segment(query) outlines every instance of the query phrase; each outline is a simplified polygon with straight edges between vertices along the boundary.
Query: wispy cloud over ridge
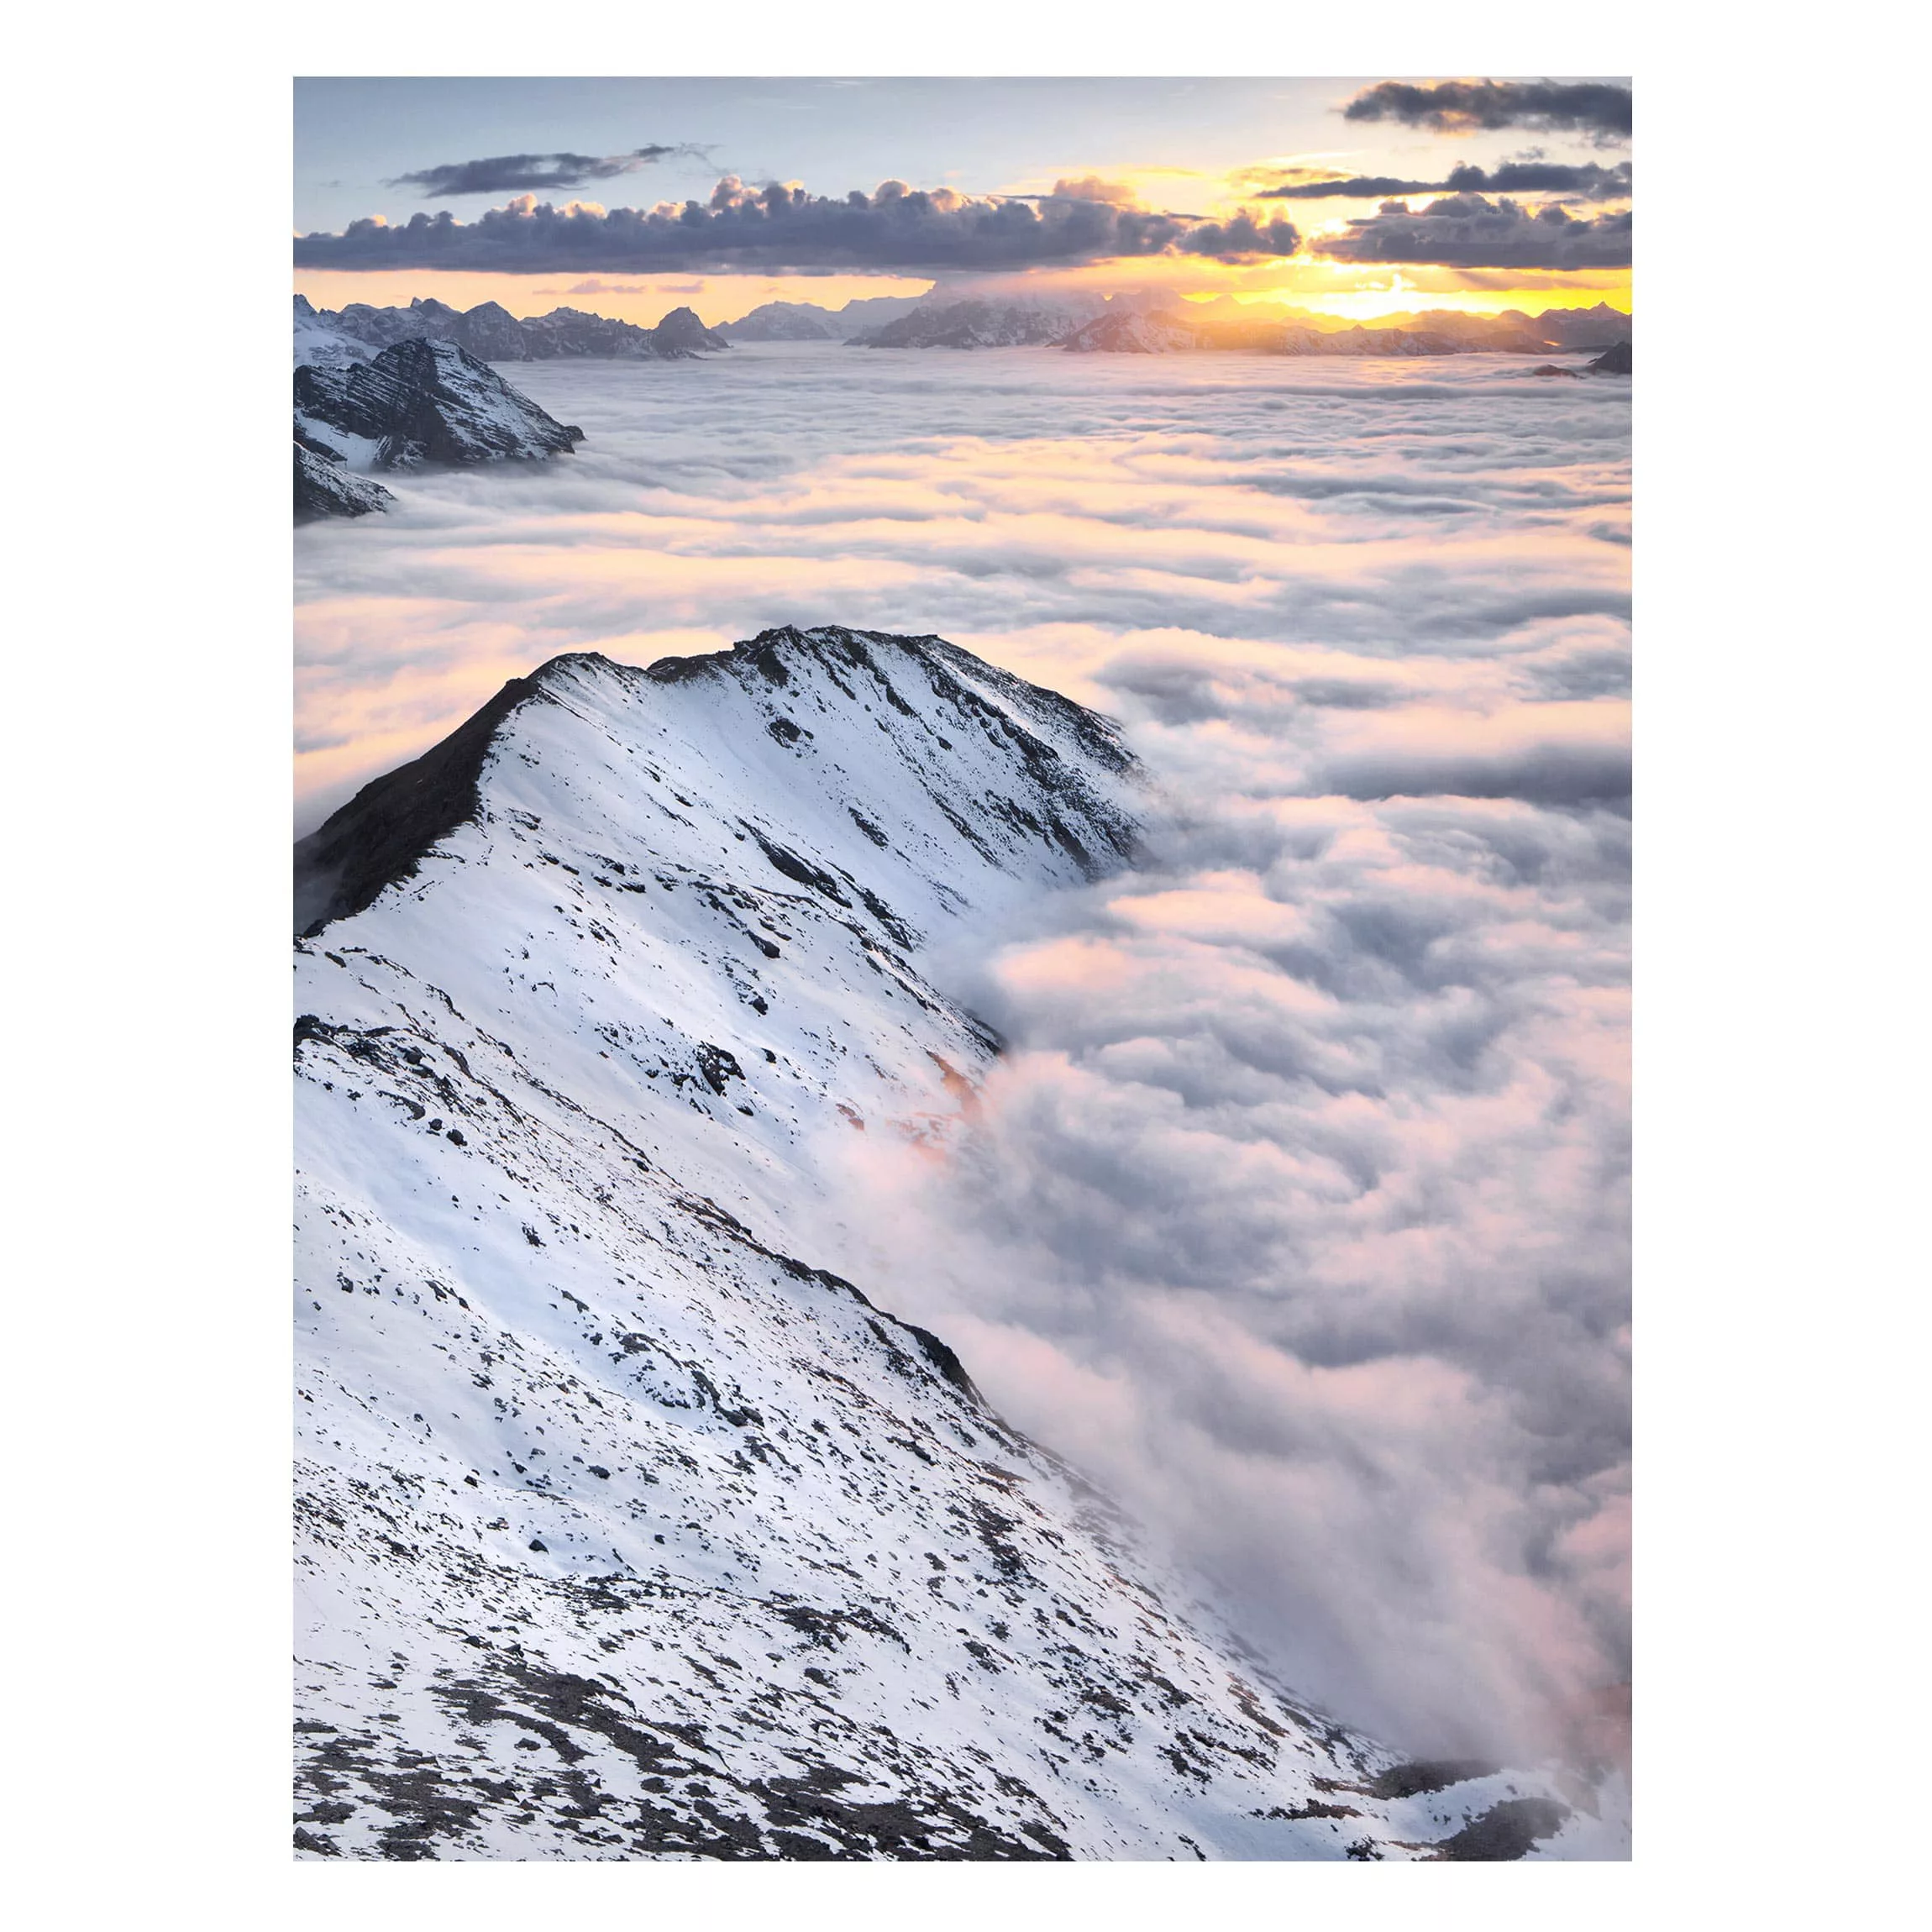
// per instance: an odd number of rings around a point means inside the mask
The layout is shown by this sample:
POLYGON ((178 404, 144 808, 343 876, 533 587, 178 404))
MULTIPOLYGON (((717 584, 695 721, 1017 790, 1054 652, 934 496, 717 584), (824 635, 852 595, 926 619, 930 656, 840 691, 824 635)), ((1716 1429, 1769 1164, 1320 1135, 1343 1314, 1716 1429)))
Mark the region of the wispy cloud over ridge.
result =
POLYGON ((1632 90, 1627 86, 1609 81, 1570 82, 1478 79, 1443 81, 1427 85, 1389 81, 1368 88, 1351 99, 1342 109, 1345 118, 1357 122, 1390 121, 1441 134, 1464 134, 1516 128, 1544 131, 1579 133, 1605 144, 1627 142, 1632 132, 1632 90))
POLYGON ((419 189, 421 199, 561 189, 627 175, 673 155, 701 158, 707 150, 686 144, 654 144, 616 155, 599 157, 565 152, 504 155, 436 165, 394 176, 386 186, 419 189))
POLYGON ((573 203, 559 207, 528 194, 464 223, 445 210, 392 225, 377 217, 351 222, 342 233, 304 234, 294 244, 297 267, 580 272, 816 268, 997 270, 1175 253, 1235 261, 1293 255, 1301 237, 1287 219, 1241 214, 1223 223, 1154 213, 1081 192, 1034 198, 969 197, 948 189, 916 190, 897 180, 836 198, 777 182, 754 188, 727 176, 705 202, 664 202, 648 210, 573 203))

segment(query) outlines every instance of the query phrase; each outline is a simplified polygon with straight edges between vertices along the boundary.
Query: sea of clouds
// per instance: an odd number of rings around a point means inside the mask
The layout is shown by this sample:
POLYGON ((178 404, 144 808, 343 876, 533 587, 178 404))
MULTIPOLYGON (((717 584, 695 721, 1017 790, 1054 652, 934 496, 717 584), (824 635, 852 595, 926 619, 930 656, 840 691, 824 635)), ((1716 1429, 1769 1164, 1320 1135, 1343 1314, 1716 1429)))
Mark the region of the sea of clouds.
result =
POLYGON ((1579 1700, 1628 1677, 1629 385, 1533 376, 1512 358, 1310 365, 1263 357, 1079 357, 1049 350, 895 354, 813 344, 748 346, 696 365, 518 365, 517 385, 588 438, 577 456, 535 470, 402 479, 394 514, 298 533, 298 828, 459 722, 500 683, 561 650, 593 647, 628 662, 717 647, 780 622, 935 633, 1124 719, 1159 789, 1150 851, 1132 874, 1039 907, 1030 925, 946 969, 1012 1042, 951 1160, 859 1136, 823 1157, 843 1177, 833 1243, 882 1302, 944 1330, 1003 1411, 1085 1468, 1222 1593, 1238 1625, 1294 1683, 1411 1749, 1532 1749, 1556 1739, 1579 1700))

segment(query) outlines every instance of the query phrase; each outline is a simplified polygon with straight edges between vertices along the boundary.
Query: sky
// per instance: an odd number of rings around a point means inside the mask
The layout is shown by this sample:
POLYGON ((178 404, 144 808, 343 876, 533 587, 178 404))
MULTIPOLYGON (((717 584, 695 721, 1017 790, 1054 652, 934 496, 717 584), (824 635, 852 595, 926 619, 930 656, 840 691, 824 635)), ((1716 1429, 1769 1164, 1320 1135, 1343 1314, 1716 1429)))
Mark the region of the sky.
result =
POLYGON ((1356 78, 1352 80, 541 80, 318 79, 297 81, 295 179, 296 287, 322 307, 434 295, 463 307, 494 299, 519 315, 567 304, 648 324, 684 303, 715 325, 769 299, 843 300, 1000 279, 1270 300, 1357 320, 1438 306, 1491 312, 1599 302, 1630 307, 1629 83, 1586 76, 1506 80, 1356 78))
POLYGON ((1077 356, 1049 349, 894 354, 830 344, 744 345, 695 362, 517 365, 515 381, 586 440, 569 459, 518 470, 407 475, 389 514, 297 532, 300 830, 364 781, 444 736, 503 682, 559 652, 591 648, 631 664, 716 648, 785 622, 933 633, 1122 719, 1160 786, 1159 834, 1143 864, 933 969, 1008 1037, 969 1159, 937 1172, 916 1149, 837 1136, 837 1210, 801 1248, 951 1341, 1001 1412, 1080 1466, 1224 1595, 1239 1625, 1304 1692, 1418 1751, 1541 1747, 1581 1698, 1628 1677, 1627 958, 1630 398, 1621 379, 1538 380, 1519 357, 1316 363, 1263 356, 1077 356))

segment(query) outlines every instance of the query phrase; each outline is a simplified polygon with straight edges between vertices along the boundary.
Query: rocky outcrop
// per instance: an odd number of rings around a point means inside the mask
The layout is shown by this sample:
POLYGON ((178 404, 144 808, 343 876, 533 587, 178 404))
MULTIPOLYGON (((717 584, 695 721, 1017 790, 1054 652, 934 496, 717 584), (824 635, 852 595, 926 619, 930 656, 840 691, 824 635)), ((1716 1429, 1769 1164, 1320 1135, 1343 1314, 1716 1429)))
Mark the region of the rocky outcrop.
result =
POLYGON ((1628 375, 1632 373, 1631 344, 1628 339, 1614 344, 1587 365, 1591 372, 1628 375))
POLYGON ((584 438, 582 430, 557 422, 482 362, 452 342, 416 339, 394 344, 367 363, 344 369, 304 365, 294 375, 297 439, 354 466, 385 470, 410 469, 426 464, 467 465, 507 459, 535 459, 569 453, 584 438))
POLYGON ((294 445, 294 517, 298 523, 332 517, 353 517, 388 509, 396 500, 392 493, 371 479, 351 474, 339 459, 319 454, 298 441, 294 445))

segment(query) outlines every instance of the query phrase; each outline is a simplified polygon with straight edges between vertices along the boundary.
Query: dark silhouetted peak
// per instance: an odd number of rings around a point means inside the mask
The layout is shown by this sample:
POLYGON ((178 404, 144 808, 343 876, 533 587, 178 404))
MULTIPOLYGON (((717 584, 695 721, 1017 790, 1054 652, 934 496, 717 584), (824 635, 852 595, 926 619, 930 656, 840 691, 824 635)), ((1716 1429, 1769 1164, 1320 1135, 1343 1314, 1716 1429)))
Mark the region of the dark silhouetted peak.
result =
POLYGON ((690 307, 680 307, 663 317, 654 333, 663 349, 676 354, 694 354, 701 351, 727 349, 730 345, 725 338, 706 327, 690 307))

